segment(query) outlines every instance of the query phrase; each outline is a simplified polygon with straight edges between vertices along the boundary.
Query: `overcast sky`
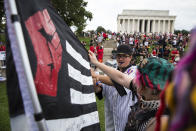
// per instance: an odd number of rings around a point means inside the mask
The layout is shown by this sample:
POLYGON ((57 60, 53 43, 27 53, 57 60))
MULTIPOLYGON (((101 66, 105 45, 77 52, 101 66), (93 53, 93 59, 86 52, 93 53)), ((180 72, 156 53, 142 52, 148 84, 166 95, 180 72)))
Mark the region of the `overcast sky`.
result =
POLYGON ((87 22, 87 26, 85 30, 96 30, 98 26, 103 26, 106 30, 117 31, 117 15, 122 13, 123 9, 130 9, 145 10, 143 9, 152 10, 168 10, 171 12, 168 14, 177 16, 176 18, 175 25, 174 29, 184 29, 189 30, 196 26, 196 0, 84 0, 88 2, 87 8, 86 9, 91 12, 93 13, 93 18, 92 20, 87 22))

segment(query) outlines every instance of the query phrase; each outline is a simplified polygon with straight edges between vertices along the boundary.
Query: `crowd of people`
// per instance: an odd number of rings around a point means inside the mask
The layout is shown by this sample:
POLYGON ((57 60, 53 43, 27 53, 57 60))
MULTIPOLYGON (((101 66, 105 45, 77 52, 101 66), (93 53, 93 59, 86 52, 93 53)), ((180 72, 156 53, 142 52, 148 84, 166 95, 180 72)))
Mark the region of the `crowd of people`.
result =
MULTIPOLYGON (((5 66, 6 62, 5 64, 5 59, 4 55, 5 57, 6 46, 5 45, 1 43, 0 46, 0 56, 1 54, 0 59, 0 67, 5 66)), ((0 69, 1 71, 1 67, 0 69)))
POLYGON ((6 51, 5 53, 6 49, 5 43, 4 45, 1 41, 0 44, 0 82, 3 81, 5 81, 5 75, 6 61, 6 51))
POLYGON ((148 34, 141 34, 137 33, 129 35, 124 33, 125 34, 120 34, 120 33, 116 35, 116 40, 120 46, 120 44, 127 44, 131 46, 133 51, 134 62, 137 63, 145 58, 152 57, 156 57, 163 58, 170 61, 172 63, 176 64, 179 60, 184 54, 185 50, 187 47, 190 40, 190 35, 182 35, 182 33, 177 34, 179 35, 171 34, 151 34, 153 33, 146 35, 148 34), (139 56, 138 60, 137 57, 137 56, 139 56))
POLYGON ((106 75, 100 75, 95 73, 93 69, 91 71, 93 79, 95 92, 98 98, 100 99, 104 98, 105 120, 105 130, 110 131, 133 131, 137 130, 141 131, 148 130, 148 131, 155 130, 175 130, 176 126, 181 126, 177 130, 195 129, 194 116, 188 115, 190 109, 191 115, 195 114, 194 106, 196 102, 195 98, 188 89, 192 89, 195 85, 194 78, 189 78, 194 75, 194 74, 189 71, 189 67, 193 72, 195 60, 194 51, 196 42, 194 38, 195 29, 194 29, 192 35, 172 34, 138 34, 140 33, 131 34, 113 33, 112 36, 116 40, 118 48, 113 53, 118 65, 117 70, 102 63, 91 48, 89 52, 90 62, 103 71, 106 75), (186 96, 186 93, 178 92, 183 94, 183 99, 175 95, 175 90, 171 90, 174 88, 184 89, 185 87, 190 96, 186 96), (179 77, 183 79, 180 74, 182 74, 181 70, 185 70, 184 78, 186 76, 186 81, 180 81, 184 84, 183 88, 175 79, 179 77), (176 102, 182 99, 188 101, 186 109, 176 103, 176 102), (188 56, 185 52, 190 44, 191 42, 193 48, 188 52, 192 52, 188 56), (186 65, 185 61, 189 62, 190 67, 186 65), (175 111, 179 113, 175 118, 175 111), (192 96, 191 101, 187 98, 192 96), (170 97, 173 93, 174 97, 170 97), (184 122, 185 119, 189 121, 184 122), (185 112, 181 112, 182 109, 185 112), (176 70, 178 74, 175 73, 176 70), (180 118, 180 120, 176 119, 180 118))
MULTIPOLYGON (((163 58, 176 65, 180 59, 181 58, 182 58, 187 48, 190 41, 190 34, 184 34, 180 33, 176 34, 168 33, 150 33, 146 34, 138 33, 131 34, 123 33, 119 32, 121 33, 100 33, 91 35, 91 37, 90 48, 92 52, 94 50, 98 57, 98 52, 97 48, 101 46, 103 49, 102 43, 106 40, 110 39, 114 39, 116 42, 117 46, 122 44, 126 44, 132 47, 132 53, 133 55, 132 64, 137 64, 143 60, 144 58, 155 57, 163 58), (110 36, 110 38, 107 37, 110 36)), ((100 53, 101 58, 103 59, 102 53, 100 53)), ((113 59, 116 56, 112 56, 113 59)), ((115 51, 117 49, 114 49, 114 53, 115 51)))
POLYGON ((6 51, 6 46, 4 44, 0 44, 0 51, 6 51))
POLYGON ((96 54, 97 58, 99 62, 103 62, 103 55, 104 49, 102 43, 106 40, 107 36, 99 33, 97 37, 95 39, 91 39, 90 44, 89 50, 96 54))

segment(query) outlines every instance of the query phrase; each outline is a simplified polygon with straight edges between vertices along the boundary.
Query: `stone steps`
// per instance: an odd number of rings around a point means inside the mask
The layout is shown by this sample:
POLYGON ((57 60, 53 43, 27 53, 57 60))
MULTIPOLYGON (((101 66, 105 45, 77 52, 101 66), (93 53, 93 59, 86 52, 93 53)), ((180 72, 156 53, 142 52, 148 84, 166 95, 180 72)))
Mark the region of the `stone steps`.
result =
MULTIPOLYGON (((112 53, 111 53, 114 47, 115 49, 117 46, 115 41, 113 40, 107 40, 109 41, 105 41, 103 44, 104 49, 103 62, 104 63, 108 61, 109 63, 109 61, 113 61, 112 57, 111 59, 112 53)), ((98 74, 102 74, 103 75, 104 74, 101 70, 97 68, 96 71, 98 74)))
POLYGON ((113 40, 108 40, 103 43, 104 48, 116 48, 116 42, 113 40))
POLYGON ((113 60, 111 59, 112 53, 111 53, 113 49, 114 48, 118 47, 116 46, 116 42, 113 40, 108 40, 103 43, 104 51, 103 61, 104 63, 108 60, 113 60))

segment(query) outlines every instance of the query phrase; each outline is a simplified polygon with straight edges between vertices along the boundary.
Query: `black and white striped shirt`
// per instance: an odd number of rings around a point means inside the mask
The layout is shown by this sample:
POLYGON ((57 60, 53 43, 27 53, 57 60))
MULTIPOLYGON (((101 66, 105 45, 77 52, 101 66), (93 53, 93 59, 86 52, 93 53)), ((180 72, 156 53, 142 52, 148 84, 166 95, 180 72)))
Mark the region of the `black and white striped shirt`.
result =
MULTIPOLYGON (((128 95, 120 96, 116 89, 112 86, 110 86, 103 84, 103 89, 102 93, 105 98, 104 102, 105 110, 105 125, 106 131, 124 131, 128 118, 128 116, 131 110, 130 106, 133 106, 137 101, 137 99, 136 98, 133 102, 132 97, 132 93, 130 89, 124 88, 128 95)), ((131 66, 133 67, 128 68, 124 73, 128 74, 130 78, 131 77, 135 77, 136 70, 136 66, 131 66)))

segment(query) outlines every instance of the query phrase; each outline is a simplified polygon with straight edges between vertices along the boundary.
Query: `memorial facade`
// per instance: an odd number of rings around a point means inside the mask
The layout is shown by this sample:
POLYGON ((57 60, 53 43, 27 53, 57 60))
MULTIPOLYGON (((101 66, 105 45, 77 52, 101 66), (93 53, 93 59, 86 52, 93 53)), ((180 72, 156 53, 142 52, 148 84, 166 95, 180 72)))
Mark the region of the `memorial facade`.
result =
POLYGON ((176 17, 177 16, 170 16, 169 14, 169 10, 123 10, 122 14, 119 14, 117 18, 117 32, 128 33, 140 32, 141 33, 174 33, 174 25, 176 17))

